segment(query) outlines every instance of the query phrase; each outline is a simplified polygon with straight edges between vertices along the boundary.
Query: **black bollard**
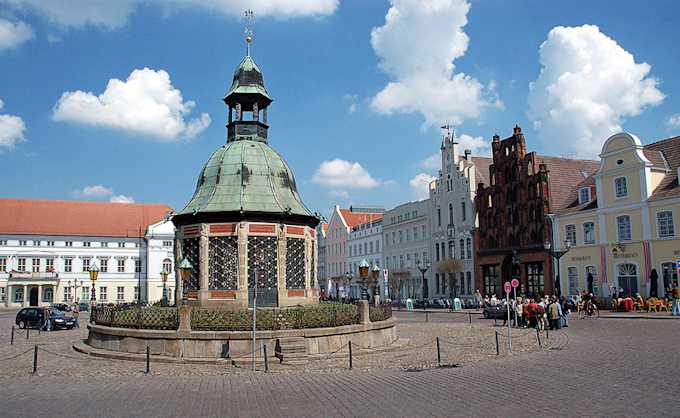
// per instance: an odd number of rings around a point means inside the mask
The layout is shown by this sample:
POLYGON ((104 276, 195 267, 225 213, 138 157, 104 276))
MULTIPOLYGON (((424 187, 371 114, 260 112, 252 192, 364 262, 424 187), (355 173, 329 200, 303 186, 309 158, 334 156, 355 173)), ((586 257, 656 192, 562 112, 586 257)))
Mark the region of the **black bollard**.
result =
POLYGON ((498 356, 499 354, 499 342, 498 331, 495 331, 495 338, 496 350, 498 356))
POLYGON ((11 339, 10 344, 13 345, 14 343, 14 338, 15 328, 16 327, 12 326, 11 333, 11 339))
POLYGON ((348 344, 349 350, 349 369, 351 370, 353 365, 352 362, 352 343, 350 340, 348 344))
POLYGON ((148 374, 150 371, 150 348, 148 345, 146 348, 146 365, 145 374, 148 374))
POLYGON ((438 336, 436 337, 437 353, 437 363, 438 367, 441 367, 441 359, 440 344, 440 340, 438 336))
POLYGON ((548 329, 544 330, 546 331, 546 340, 550 339, 549 338, 549 331, 548 329))
POLYGON ((29 337, 29 329, 27 324, 26 326, 26 338, 28 341, 29 337))
POLYGON ((33 366, 33 372, 34 374, 37 373, 38 357, 38 345, 35 345, 34 347, 33 366))
POLYGON ((425 312, 426 318, 426 322, 429 322, 429 314, 426 310, 425 312))
POLYGON ((265 372, 268 372, 269 367, 268 366, 267 346, 266 344, 265 344, 263 344, 263 352, 264 358, 265 372))
POLYGON ((472 324, 471 312, 468 312, 469 319, 469 323, 472 324))
POLYGON ((538 328, 536 330, 536 334, 539 347, 540 348, 542 348, 541 340, 540 339, 540 332, 538 328))

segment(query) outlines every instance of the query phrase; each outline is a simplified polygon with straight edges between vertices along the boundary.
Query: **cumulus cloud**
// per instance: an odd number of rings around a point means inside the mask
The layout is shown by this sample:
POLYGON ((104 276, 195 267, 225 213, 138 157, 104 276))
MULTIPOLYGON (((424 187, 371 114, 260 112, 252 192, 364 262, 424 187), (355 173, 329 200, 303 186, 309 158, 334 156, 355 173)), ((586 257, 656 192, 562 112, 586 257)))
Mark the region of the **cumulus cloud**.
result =
POLYGON ((390 0, 391 6, 385 18, 385 25, 373 29, 371 36, 372 47, 380 59, 380 68, 393 78, 372 100, 371 105, 376 111, 386 114, 419 112, 424 116, 426 127, 445 122, 460 124, 466 119, 478 117, 483 109, 490 106, 503 106, 496 96, 494 82, 486 87, 474 77, 461 72, 455 73, 454 60, 463 56, 468 48, 469 39, 463 29, 467 22, 467 15, 471 5, 465 0, 441 0, 426 2, 418 0, 390 0))
POLYGON ((110 196, 114 193, 112 189, 101 185, 95 185, 89 186, 84 187, 80 193, 83 197, 91 197, 95 198, 106 197, 110 196))
POLYGON ((24 42, 33 38, 34 34, 30 26, 20 21, 14 22, 1 18, 0 19, 0 50, 7 48, 13 48, 24 42))
POLYGON ((638 115, 647 107, 660 104, 665 96, 658 88, 658 80, 649 76, 651 66, 646 63, 636 63, 633 55, 624 49, 614 40, 601 32, 597 26, 586 25, 578 27, 554 27, 539 48, 541 70, 538 79, 530 84, 529 105, 528 115, 543 142, 548 150, 566 152, 583 157, 595 157, 601 150, 601 146, 608 136, 622 130, 621 124, 625 118, 638 115))
POLYGON ((86 25, 102 26, 111 29, 119 28, 127 23, 131 14, 136 10, 139 5, 154 5, 167 12, 172 12, 178 9, 189 8, 200 8, 210 12, 231 16, 241 16, 246 9, 251 9, 259 16, 270 16, 280 18, 307 16, 321 16, 333 14, 337 7, 340 0, 114 0, 0 0, 0 4, 8 4, 19 10, 28 10, 41 15, 63 27, 80 27, 86 25))
MULTIPOLYGON (((3 149, 10 150, 14 148, 16 144, 25 141, 24 133, 26 129, 25 123, 21 117, 7 114, 0 114, 0 153, 3 149)), ((0 99, 0 111, 4 106, 4 102, 0 99)))
POLYGON ((340 159, 335 159, 322 162, 314 174, 312 180, 315 183, 326 187, 337 188, 350 188, 367 189, 376 187, 381 183, 375 179, 357 162, 352 162, 340 159))
POLYGON ((672 128, 676 128, 680 127, 680 114, 676 114, 669 117, 666 122, 667 126, 671 127, 672 128))
POLYGON ((416 199, 420 200, 425 199, 429 197, 429 183, 437 178, 425 173, 419 173, 409 181, 409 185, 411 189, 412 194, 416 199))
POLYGON ((134 203, 134 199, 131 197, 123 195, 117 195, 112 188, 100 184, 95 185, 86 186, 81 189, 73 191, 71 194, 77 198, 97 200, 102 200, 107 199, 113 203, 134 203))
POLYGON ((357 95, 345 94, 343 98, 345 101, 349 103, 348 108, 348 114, 352 114, 359 110, 358 96, 357 95))
POLYGON ((482 136, 478 136, 474 137, 466 134, 463 134, 456 138, 456 140, 459 144, 459 154, 463 155, 465 149, 471 150, 473 156, 491 156, 491 146, 490 141, 485 140, 482 136))
POLYGON ((332 190, 328 192, 329 197, 337 199, 349 199, 349 195, 347 191, 343 190, 332 190))
POLYGON ((113 203, 122 203, 124 204, 135 203, 134 199, 131 197, 123 195, 116 195, 118 196, 113 196, 110 198, 110 202, 113 203))
POLYGON ((441 168, 441 155, 438 151, 437 153, 431 155, 420 161, 418 164, 419 167, 428 170, 437 170, 441 168))
POLYGON ((196 105, 194 101, 183 101, 182 92, 172 85, 169 74, 163 70, 156 71, 148 68, 134 70, 125 81, 117 79, 110 79, 104 92, 97 96, 90 92, 78 91, 71 91, 63 93, 53 110, 53 120, 66 121, 96 126, 103 126, 137 134, 153 137, 163 141, 174 141, 180 138, 191 138, 201 133, 212 121, 207 113, 203 113, 197 118, 185 120, 196 105))

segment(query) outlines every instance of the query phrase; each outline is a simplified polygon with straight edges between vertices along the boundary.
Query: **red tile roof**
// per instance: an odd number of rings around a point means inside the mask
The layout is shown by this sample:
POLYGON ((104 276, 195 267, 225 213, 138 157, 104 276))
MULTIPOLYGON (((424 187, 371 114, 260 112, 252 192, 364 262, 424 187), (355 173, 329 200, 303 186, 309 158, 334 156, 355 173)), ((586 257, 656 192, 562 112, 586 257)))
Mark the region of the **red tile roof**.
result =
POLYGON ((382 213, 371 213, 357 212, 353 212, 348 209, 340 209, 341 214, 350 229, 358 225, 365 223, 382 219, 383 217, 382 213))
POLYGON ((13 235, 48 235, 122 237, 139 237, 140 231, 144 234, 148 226, 161 220, 173 209, 168 206, 161 204, 131 204, 100 202, 45 200, 17 199, 0 199, 0 234, 13 235))
POLYGON ((552 212, 559 212, 566 208, 578 203, 578 189, 584 185, 588 177, 595 173, 599 167, 599 161, 591 160, 572 159, 556 157, 549 157, 537 155, 536 159, 539 163, 544 162, 549 173, 548 176, 550 195, 550 207, 552 212))
POLYGON ((489 171, 489 167, 493 164, 493 159, 489 157, 479 157, 473 156, 472 161, 475 166, 475 175, 477 184, 482 182, 487 185, 490 184, 488 180, 489 171))
MULTIPOLYGON (((677 171, 680 164, 680 136, 676 136, 649 144, 644 147, 646 157, 651 160, 650 156, 647 151, 657 151, 662 154, 667 166, 671 171, 667 173, 660 183, 653 192, 649 199, 651 201, 671 197, 680 196, 680 187, 678 183, 678 175, 677 171)), ((655 165, 657 164, 653 161, 655 165)))

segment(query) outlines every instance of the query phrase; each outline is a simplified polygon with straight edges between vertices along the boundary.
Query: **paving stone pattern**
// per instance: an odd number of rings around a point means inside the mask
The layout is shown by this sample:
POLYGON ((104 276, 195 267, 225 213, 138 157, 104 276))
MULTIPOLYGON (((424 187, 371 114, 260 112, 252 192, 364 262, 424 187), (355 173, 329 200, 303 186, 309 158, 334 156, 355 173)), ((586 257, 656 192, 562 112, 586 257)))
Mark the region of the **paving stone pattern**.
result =
MULTIPOLYGON (((224 366, 219 374, 214 372, 219 366, 152 364, 152 374, 145 376, 143 363, 90 359, 69 349, 69 344, 83 337, 85 330, 34 335, 27 342, 17 334, 16 346, 9 346, 8 328, 14 317, 0 316, 0 415, 5 416, 287 416, 474 416, 564 415, 573 416, 680 416, 677 402, 679 389, 674 370, 680 370, 680 321, 609 319, 572 321, 568 329, 551 337, 553 350, 536 350, 528 343, 524 353, 496 358, 495 352, 467 360, 460 356, 458 368, 435 368, 430 345, 417 349, 419 343, 449 329, 453 339, 474 341, 475 335, 493 335, 496 330, 491 320, 471 325, 454 321, 448 324, 441 318, 425 323, 398 313, 404 320, 398 332, 412 336, 408 350, 425 352, 413 369, 379 364, 362 365, 362 356, 357 357, 355 370, 335 369, 280 371, 267 374, 224 366), (2 359, 29 349, 36 343, 45 344, 40 355, 45 364, 35 376, 30 375, 31 352, 8 361, 2 359)), ((517 351, 520 345, 521 330, 517 330, 517 351)), ((411 364, 399 357, 395 363, 411 364)), ((388 355, 399 356, 400 351, 388 355)))

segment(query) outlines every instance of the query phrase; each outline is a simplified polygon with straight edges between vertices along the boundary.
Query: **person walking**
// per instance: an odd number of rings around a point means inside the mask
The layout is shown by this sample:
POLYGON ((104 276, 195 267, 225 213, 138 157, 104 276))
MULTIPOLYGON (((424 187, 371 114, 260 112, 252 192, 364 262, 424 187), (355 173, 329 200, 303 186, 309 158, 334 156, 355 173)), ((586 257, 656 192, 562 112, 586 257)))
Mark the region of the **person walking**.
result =
POLYGON ((680 316, 680 286, 679 288, 678 283, 677 281, 672 284, 674 285, 673 286, 671 291, 672 301, 672 315, 679 316, 680 316))
POLYGON ((45 324, 45 331, 46 331, 50 332, 52 328, 52 322, 50 316, 51 312, 49 307, 45 307, 43 311, 43 313, 45 324))
POLYGON ((475 293, 476 309, 480 309, 482 306, 483 298, 478 288, 475 293))
POLYGON ((556 330, 558 326, 557 322, 560 320, 559 311, 558 306, 554 298, 552 298, 549 303, 547 311, 549 316, 549 330, 556 330))
POLYGON ((77 303, 75 303, 73 309, 73 313, 72 315, 74 319, 74 326, 77 328, 79 328, 79 307, 77 303))

